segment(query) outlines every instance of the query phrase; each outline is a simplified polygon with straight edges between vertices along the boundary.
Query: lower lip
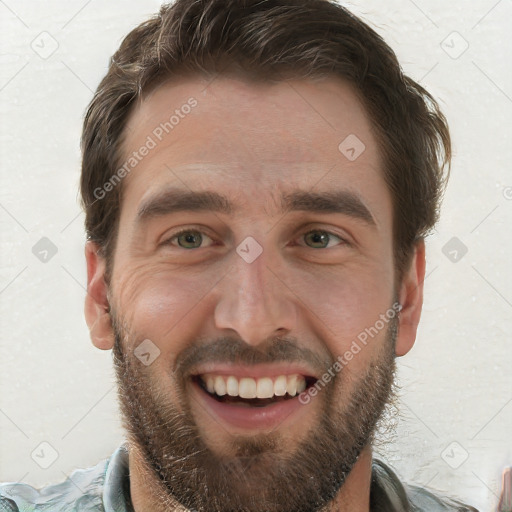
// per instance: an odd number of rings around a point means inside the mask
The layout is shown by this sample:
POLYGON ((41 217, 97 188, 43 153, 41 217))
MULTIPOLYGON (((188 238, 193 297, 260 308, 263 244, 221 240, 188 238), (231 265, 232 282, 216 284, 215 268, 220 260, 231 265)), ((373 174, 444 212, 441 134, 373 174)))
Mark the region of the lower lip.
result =
POLYGON ((294 398, 272 404, 262 407, 253 407, 220 402, 211 396, 196 383, 192 383, 194 395, 196 395, 199 401, 211 415, 227 426, 245 430, 266 429, 274 429, 279 426, 292 421, 296 422, 298 416, 307 412, 312 403, 302 404, 299 400, 299 394, 294 398))

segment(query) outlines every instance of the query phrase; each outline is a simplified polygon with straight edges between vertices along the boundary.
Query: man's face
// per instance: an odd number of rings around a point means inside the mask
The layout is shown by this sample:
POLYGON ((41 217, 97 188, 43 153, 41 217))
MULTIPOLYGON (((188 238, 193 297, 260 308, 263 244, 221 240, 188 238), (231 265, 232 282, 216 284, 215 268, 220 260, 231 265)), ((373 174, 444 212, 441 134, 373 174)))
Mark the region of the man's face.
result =
POLYGON ((392 393, 397 321, 379 322, 396 300, 392 239, 392 204, 371 124, 358 98, 347 84, 333 79, 320 82, 297 81, 266 86, 219 77, 209 85, 199 79, 161 85, 130 115, 124 145, 126 159, 143 146, 153 146, 123 181, 122 207, 109 296, 116 337, 115 354, 125 426, 166 490, 191 507, 207 510, 318 510, 335 495, 371 438, 377 421, 392 393), (227 208, 172 209, 176 194, 195 194, 208 191, 225 197, 216 203, 227 208), (340 195, 333 205, 316 198, 283 205, 295 193, 340 195), (326 374, 332 377, 315 395, 309 391, 326 374), (372 333, 356 352, 354 344, 369 327, 372 333), (178 110, 172 129, 160 127, 178 110), (192 97, 198 102, 193 108, 182 108, 192 97))

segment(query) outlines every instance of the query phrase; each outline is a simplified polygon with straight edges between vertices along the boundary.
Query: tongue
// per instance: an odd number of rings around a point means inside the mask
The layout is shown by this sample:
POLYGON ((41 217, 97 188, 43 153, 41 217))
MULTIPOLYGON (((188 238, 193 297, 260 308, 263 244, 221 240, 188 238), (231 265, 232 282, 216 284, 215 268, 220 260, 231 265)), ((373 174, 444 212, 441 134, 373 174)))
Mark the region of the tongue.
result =
POLYGON ((238 397, 234 397, 227 395, 221 397, 214 395, 218 402, 229 403, 239 405, 251 406, 256 407, 263 407, 275 403, 287 400, 293 397, 287 395, 278 397, 274 396, 273 398, 263 399, 257 398, 249 399, 245 399, 238 397))

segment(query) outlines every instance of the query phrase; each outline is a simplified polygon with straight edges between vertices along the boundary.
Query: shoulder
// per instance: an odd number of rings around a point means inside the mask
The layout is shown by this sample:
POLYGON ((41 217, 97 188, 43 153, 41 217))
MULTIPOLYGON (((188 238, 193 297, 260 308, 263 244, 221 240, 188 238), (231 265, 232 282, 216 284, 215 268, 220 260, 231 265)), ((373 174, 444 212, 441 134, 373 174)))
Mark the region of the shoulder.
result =
POLYGON ((429 490, 411 485, 406 485, 405 487, 409 501, 412 507, 412 511, 453 512, 479 512, 477 509, 469 505, 465 504, 457 499, 446 496, 442 496, 435 494, 429 490))
POLYGON ((0 483, 0 512, 37 512, 41 511, 64 512, 78 511, 83 512, 104 512, 102 495, 106 472, 111 456, 90 468, 74 470, 66 480, 60 483, 48 485, 38 489, 28 484, 10 482, 0 483))
POLYGON ((374 503, 376 510, 393 510, 415 512, 479 512, 478 510, 453 498, 438 495, 430 490, 416 486, 402 483, 394 471, 381 460, 374 459, 372 463, 373 480, 375 485, 371 488, 374 493, 372 505, 374 503))

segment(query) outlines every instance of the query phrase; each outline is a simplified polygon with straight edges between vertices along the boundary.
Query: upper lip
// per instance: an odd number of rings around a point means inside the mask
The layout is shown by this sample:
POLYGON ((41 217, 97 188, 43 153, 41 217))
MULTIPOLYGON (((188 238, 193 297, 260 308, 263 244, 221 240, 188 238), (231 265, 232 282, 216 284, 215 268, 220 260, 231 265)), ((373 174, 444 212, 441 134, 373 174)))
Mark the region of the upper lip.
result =
POLYGON ((210 374, 228 376, 233 376, 239 378, 247 377, 257 379, 265 377, 274 378, 283 375, 292 375, 297 374, 306 377, 312 377, 318 380, 319 376, 310 368, 296 363, 280 363, 268 364, 246 365, 231 363, 207 363, 197 367, 191 373, 192 376, 196 376, 210 374))

